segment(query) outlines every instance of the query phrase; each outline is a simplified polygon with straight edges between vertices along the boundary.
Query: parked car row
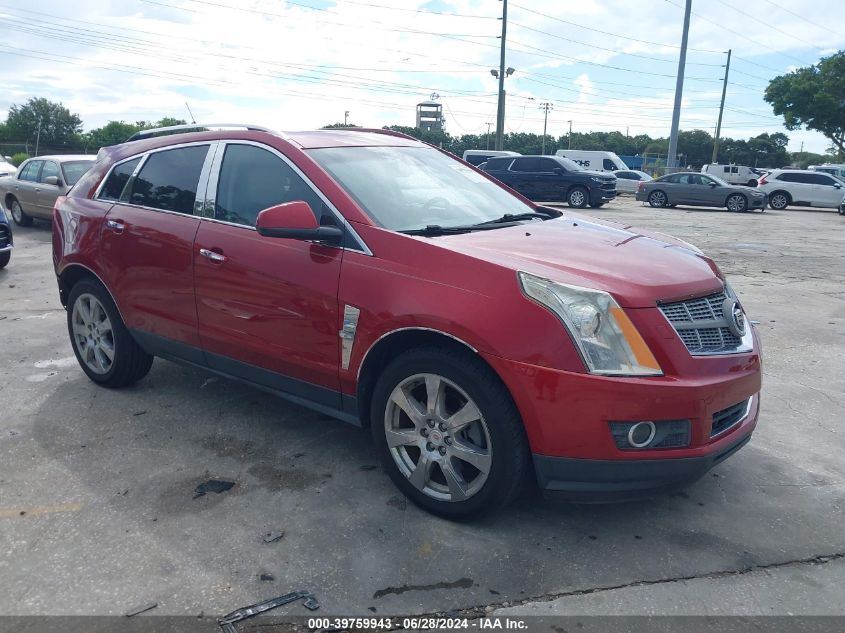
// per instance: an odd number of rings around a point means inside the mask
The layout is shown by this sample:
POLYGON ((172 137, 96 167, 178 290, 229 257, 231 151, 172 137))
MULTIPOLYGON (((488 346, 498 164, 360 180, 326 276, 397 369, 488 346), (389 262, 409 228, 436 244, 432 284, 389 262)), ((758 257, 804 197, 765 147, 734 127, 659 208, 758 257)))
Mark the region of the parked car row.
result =
POLYGON ((725 207, 730 211, 741 212, 755 209, 764 210, 767 202, 766 194, 755 188, 732 185, 717 177, 696 172, 680 172, 666 175, 652 181, 640 183, 636 193, 636 199, 657 208, 675 206, 679 204, 713 207, 725 207))

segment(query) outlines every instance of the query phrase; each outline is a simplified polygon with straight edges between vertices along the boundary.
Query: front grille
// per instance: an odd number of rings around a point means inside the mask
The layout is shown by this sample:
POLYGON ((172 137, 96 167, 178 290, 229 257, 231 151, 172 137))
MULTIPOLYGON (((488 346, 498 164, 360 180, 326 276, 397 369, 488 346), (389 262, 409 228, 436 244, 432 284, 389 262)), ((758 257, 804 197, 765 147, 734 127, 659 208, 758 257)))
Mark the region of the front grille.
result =
POLYGON ((742 346, 742 340, 731 331, 721 308, 727 296, 722 291, 711 295, 679 302, 660 305, 659 308, 672 325, 687 348, 693 354, 702 355, 734 352, 742 346))
POLYGON ((750 402, 750 398, 713 414, 713 418, 710 436, 712 438, 726 431, 744 419, 747 413, 750 402))

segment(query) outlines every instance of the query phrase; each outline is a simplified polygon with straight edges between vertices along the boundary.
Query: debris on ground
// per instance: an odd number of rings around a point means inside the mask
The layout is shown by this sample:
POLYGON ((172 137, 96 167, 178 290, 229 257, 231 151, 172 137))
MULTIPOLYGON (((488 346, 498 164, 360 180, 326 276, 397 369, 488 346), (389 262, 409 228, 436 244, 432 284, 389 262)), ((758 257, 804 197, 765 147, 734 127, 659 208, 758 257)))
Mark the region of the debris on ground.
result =
POLYGON ((125 613, 125 617, 132 617, 153 609, 159 605, 156 603, 151 603, 141 606, 137 607, 125 613))
POLYGON ((225 633, 237 633, 234 623, 253 617, 259 614, 286 604, 302 599, 305 607, 310 610, 316 610, 320 608, 319 602, 312 593, 305 591, 297 591, 285 595, 252 605, 238 609, 218 619, 218 624, 225 633))
POLYGON ((235 484, 235 482, 224 480, 211 479, 198 485, 195 489, 194 499, 201 497, 208 493, 214 493, 218 494, 230 490, 235 484))
POLYGON ((266 573, 262 573, 258 578, 262 581, 274 581, 276 577, 272 574, 266 573))
POLYGON ((277 541, 281 539, 285 534, 285 532, 281 530, 277 531, 273 531, 269 532, 264 535, 263 539, 265 543, 272 543, 277 541))

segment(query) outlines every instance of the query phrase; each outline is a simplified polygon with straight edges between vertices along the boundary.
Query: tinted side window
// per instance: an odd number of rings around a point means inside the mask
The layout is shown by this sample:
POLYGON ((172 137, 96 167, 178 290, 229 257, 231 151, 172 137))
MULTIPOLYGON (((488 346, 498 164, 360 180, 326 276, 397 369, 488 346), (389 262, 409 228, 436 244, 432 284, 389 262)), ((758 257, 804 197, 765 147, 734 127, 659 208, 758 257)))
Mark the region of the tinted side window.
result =
POLYGON ((788 181, 793 182, 805 184, 815 184, 814 179, 815 175, 811 174, 805 174, 795 173, 793 174, 789 174, 790 178, 788 181))
POLYGON ((639 179, 637 175, 631 172, 626 172, 618 172, 614 175, 618 178, 629 180, 637 180, 639 179))
POLYGON ((485 155, 469 154, 464 160, 469 163, 473 165, 477 166, 483 163, 488 160, 489 156, 485 155))
POLYGON ((821 174, 815 174, 811 176, 815 180, 814 184, 829 186, 834 186, 835 182, 831 177, 821 174))
POLYGON ((552 172, 556 169, 562 169, 562 165, 555 160, 550 158, 538 158, 540 171, 545 172, 552 172))
POLYGON ((543 171, 542 166, 541 159, 537 158, 517 158, 514 162, 511 168, 511 171, 520 172, 538 172, 543 171))
POLYGON ((679 176, 675 175, 670 175, 660 178, 659 181, 662 182, 675 184, 679 183, 679 176))
POLYGON ((130 187, 128 203, 131 204, 192 215, 194 206, 200 173, 208 151, 208 145, 203 145, 162 151, 151 154, 130 187))
POLYGON ((278 204, 294 201, 306 201, 319 219, 322 215, 323 204, 321 199, 287 163, 271 152, 251 145, 230 144, 226 148, 218 183, 214 219, 255 227, 256 217, 260 211, 278 204))
POLYGON ((513 159, 511 158, 491 158, 486 161, 485 171, 502 171, 507 170, 509 165, 513 159))
POLYGON ((40 169, 42 161, 31 161, 24 167, 19 176, 19 180, 29 181, 33 182, 37 181, 38 173, 40 169))
POLYGON ((616 167, 616 166, 612 160, 605 158, 603 161, 603 166, 604 170, 606 170, 613 171, 616 167))
POLYGON ((122 193, 131 176, 141 159, 141 157, 122 163, 114 168, 100 191, 99 199, 114 201, 120 201, 122 193))
POLYGON ((44 183, 46 182, 46 178, 53 176, 58 178, 59 174, 58 167, 56 163, 52 161, 44 161, 44 162, 39 179, 39 182, 44 183))
POLYGON ((787 173, 782 173, 778 175, 776 179, 785 182, 793 182, 792 175, 793 174, 787 173))

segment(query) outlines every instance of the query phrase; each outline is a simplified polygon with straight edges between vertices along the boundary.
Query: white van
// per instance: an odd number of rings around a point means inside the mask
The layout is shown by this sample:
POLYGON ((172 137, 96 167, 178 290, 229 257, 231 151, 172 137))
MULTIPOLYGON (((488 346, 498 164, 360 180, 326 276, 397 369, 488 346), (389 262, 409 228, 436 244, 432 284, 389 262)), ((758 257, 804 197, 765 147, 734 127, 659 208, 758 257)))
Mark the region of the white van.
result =
POLYGON ((619 156, 613 152, 599 151, 569 150, 557 150, 556 155, 570 159, 585 169, 596 171, 606 171, 611 172, 619 170, 629 170, 629 168, 619 156))
POLYGON ((845 180, 845 165, 841 164, 831 164, 827 163, 822 165, 812 165, 807 168, 812 171, 823 172, 830 174, 842 180, 845 180))
POLYGON ((713 164, 705 164, 701 169, 701 173, 717 176, 728 183, 756 187, 758 183, 759 174, 750 167, 732 164, 727 165, 713 164))
POLYGON ((473 165, 477 166, 487 161, 489 158, 503 156, 520 156, 520 153, 511 151, 493 150, 465 150, 462 156, 463 160, 473 165))

